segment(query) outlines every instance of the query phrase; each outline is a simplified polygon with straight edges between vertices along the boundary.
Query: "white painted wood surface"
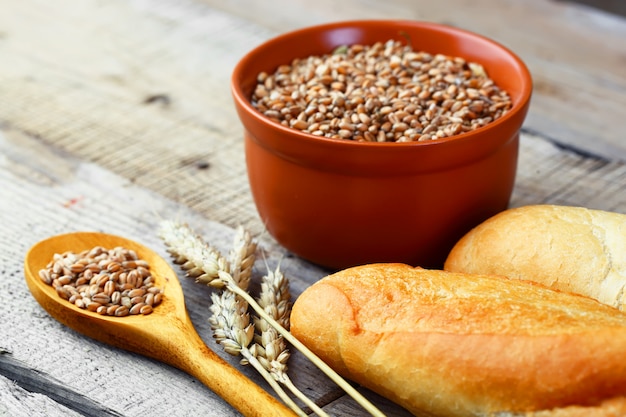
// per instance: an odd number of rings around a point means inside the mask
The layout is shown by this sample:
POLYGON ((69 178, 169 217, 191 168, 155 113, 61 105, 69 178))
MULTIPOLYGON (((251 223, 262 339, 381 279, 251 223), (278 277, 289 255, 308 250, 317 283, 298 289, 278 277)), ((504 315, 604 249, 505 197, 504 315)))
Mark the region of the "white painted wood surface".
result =
MULTIPOLYGON (((511 205, 542 203, 578 205, 626 213, 626 141, 624 137, 626 101, 626 19, 567 3, 543 0, 463 1, 358 0, 305 2, 301 0, 262 2, 202 0, 23 0, 0 0, 0 251, 0 416, 156 415, 179 416, 195 415, 234 416, 239 414, 193 378, 157 362, 102 345, 77 334, 54 321, 33 301, 23 280, 22 260, 29 247, 42 238, 74 230, 104 231, 135 239, 166 255, 154 229, 162 217, 183 219, 221 249, 227 248, 234 227, 241 223, 255 233, 262 232, 246 183, 240 126, 231 103, 228 82, 233 65, 247 50, 275 34, 309 24, 352 18, 416 18, 450 23, 493 37, 520 54, 532 70, 536 88, 521 144, 519 173, 511 205)), ((296 353, 291 363, 291 376, 334 416, 364 415, 352 401, 296 353)), ((326 272, 288 254, 267 236, 261 237, 271 265, 281 260, 283 269, 291 278, 294 297, 326 272)), ((208 322, 208 289, 181 278, 193 323, 207 344, 226 357, 212 340, 208 322)), ((406 412, 366 390, 365 394, 391 416, 407 416, 406 412)), ((249 376, 262 383, 252 370, 243 369, 249 376)))

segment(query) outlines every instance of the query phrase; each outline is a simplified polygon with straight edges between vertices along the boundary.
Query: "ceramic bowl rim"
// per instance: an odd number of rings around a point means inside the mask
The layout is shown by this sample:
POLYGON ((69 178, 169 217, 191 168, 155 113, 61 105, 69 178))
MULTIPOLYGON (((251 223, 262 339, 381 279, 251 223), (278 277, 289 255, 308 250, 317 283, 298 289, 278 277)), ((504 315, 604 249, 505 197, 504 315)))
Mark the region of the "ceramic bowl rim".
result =
POLYGON ((480 138, 485 131, 493 129, 508 122, 514 118, 528 106, 532 94, 533 84, 532 77, 528 68, 522 59, 515 53, 507 47, 492 39, 474 32, 444 24, 417 20, 387 19, 371 19, 367 20, 350 20, 327 23, 304 27, 284 33, 268 39, 247 52, 237 63, 232 73, 231 80, 231 92, 239 108, 244 111, 258 123, 285 135, 296 136, 301 140, 326 146, 333 147, 364 148, 407 148, 440 146, 444 144, 472 141, 480 138), (352 27, 362 28, 373 25, 410 26, 467 37, 489 44, 508 56, 516 64, 520 88, 519 98, 505 115, 478 129, 454 136, 428 141, 416 142, 364 142, 335 138, 320 137, 279 124, 269 119, 252 106, 249 98, 243 90, 241 82, 246 76, 244 70, 249 66, 249 62, 262 52, 287 39, 314 33, 352 27))

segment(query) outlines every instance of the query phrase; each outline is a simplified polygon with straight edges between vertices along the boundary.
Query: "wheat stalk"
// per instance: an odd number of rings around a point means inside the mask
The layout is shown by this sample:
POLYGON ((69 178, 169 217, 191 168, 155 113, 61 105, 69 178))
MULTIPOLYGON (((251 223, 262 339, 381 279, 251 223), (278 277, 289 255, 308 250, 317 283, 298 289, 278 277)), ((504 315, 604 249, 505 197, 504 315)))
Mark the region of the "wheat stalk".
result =
MULTIPOLYGON (((246 290, 241 288, 231 274, 229 264, 217 251, 206 244, 201 237, 192 232, 188 226, 169 221, 164 221, 161 226, 160 234, 175 262, 181 265, 188 275, 195 277, 197 282, 204 283, 215 288, 228 290, 238 296, 244 301, 265 321, 339 386, 358 403, 373 416, 380 417, 386 416, 352 386, 294 336, 282 325, 263 309, 257 302, 246 290)), ((282 389, 272 377, 272 388, 276 384, 282 392, 282 389)), ((245 358, 252 364, 249 358, 245 358)))

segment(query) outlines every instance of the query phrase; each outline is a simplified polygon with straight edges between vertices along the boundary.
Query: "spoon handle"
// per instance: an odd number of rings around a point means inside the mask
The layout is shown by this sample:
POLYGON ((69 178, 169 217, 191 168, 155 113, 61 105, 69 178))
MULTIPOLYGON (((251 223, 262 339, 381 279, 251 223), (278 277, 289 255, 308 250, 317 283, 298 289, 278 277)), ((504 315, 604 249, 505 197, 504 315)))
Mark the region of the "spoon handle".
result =
POLYGON ((161 360, 193 376, 222 398, 246 417, 295 417, 295 413, 243 374, 220 357, 207 346, 192 326, 181 323, 181 327, 169 334, 160 334, 160 342, 164 344, 162 352, 167 352, 167 357, 160 357, 161 360))

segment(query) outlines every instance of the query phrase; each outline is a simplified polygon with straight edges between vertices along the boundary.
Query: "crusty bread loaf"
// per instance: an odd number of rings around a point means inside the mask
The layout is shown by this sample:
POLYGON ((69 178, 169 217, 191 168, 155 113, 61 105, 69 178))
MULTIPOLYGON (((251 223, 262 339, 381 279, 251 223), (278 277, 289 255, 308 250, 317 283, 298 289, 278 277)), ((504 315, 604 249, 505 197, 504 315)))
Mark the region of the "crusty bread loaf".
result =
MULTIPOLYGON (((587 416, 609 416, 604 401, 615 409, 626 410, 626 401, 619 397, 626 395, 626 314, 589 298, 552 290, 538 284, 495 276, 473 275, 415 268, 401 264, 373 264, 347 269, 324 278, 306 289, 295 302, 291 317, 292 333, 340 374, 367 387, 396 402, 418 416, 492 416, 528 415, 524 412, 558 409, 560 413, 553 416, 580 416, 576 412, 585 411, 587 416)), ((546 417, 553 414, 537 414, 546 417)))
POLYGON ((561 290, 585 295, 620 309, 625 309, 626 300, 626 215, 577 207, 546 205, 534 205, 507 210, 487 220, 469 232, 454 246, 444 265, 444 270, 469 273, 505 275, 510 278, 530 280, 561 290))

